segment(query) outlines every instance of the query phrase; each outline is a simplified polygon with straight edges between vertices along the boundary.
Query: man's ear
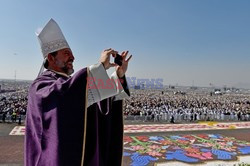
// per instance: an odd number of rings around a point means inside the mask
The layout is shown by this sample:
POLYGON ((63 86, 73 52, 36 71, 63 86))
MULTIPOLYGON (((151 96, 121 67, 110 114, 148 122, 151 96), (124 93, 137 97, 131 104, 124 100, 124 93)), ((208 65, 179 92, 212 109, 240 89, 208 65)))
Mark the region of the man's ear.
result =
POLYGON ((47 57, 47 60, 51 63, 55 62, 54 61, 54 56, 53 56, 49 53, 47 57))

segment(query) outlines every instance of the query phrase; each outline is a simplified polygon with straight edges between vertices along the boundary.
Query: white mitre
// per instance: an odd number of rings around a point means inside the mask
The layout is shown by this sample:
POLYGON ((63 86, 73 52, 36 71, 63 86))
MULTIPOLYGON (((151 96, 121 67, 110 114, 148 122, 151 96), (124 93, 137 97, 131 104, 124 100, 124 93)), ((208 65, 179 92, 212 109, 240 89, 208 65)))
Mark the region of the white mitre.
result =
MULTIPOLYGON (((44 60, 43 64, 44 64, 47 58, 48 54, 65 48, 70 48, 59 26, 53 19, 50 19, 48 23, 46 24, 44 28, 43 28, 37 32, 36 33, 37 36, 40 44, 42 53, 44 58, 44 60)), ((43 71, 44 70, 43 65, 42 66, 38 75, 40 75, 43 71)))
POLYGON ((44 58, 47 58, 48 54, 65 48, 70 48, 59 26, 53 19, 50 19, 49 21, 41 31, 37 33, 38 38, 44 58))

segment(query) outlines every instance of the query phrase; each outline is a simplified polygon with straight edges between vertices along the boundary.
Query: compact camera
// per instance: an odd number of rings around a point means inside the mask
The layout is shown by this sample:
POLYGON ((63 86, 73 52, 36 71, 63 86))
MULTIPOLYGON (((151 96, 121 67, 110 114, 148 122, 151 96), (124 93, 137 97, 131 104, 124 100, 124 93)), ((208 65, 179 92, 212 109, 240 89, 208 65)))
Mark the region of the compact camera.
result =
POLYGON ((116 56, 114 60, 114 64, 115 63, 120 66, 122 66, 122 56, 118 54, 116 54, 116 56))

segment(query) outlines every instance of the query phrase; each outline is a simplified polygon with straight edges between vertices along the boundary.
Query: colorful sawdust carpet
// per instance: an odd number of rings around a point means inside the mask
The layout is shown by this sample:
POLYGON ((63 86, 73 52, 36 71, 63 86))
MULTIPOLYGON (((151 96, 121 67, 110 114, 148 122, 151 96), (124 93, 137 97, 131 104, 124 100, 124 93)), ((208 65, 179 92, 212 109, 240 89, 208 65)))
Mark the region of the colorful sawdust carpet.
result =
POLYGON ((138 165, 142 166, 151 164, 156 162, 158 163, 163 162, 178 161, 186 163, 191 163, 195 164, 216 160, 237 160, 237 156, 250 155, 250 142, 238 140, 232 137, 226 137, 219 134, 199 134, 195 135, 191 134, 192 135, 181 135, 159 136, 124 136, 124 158, 130 161, 130 165, 138 166, 138 165))

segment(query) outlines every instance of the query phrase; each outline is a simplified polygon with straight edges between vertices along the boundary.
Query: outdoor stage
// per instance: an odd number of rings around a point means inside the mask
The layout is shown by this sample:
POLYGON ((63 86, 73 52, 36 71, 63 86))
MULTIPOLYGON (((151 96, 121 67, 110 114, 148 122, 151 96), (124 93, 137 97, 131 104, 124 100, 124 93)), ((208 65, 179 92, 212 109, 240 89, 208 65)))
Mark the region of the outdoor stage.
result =
MULTIPOLYGON (((213 122, 204 123, 183 124, 149 124, 127 125, 124 126, 124 154, 123 165, 130 165, 138 166, 149 165, 156 165, 161 166, 165 165, 169 166, 174 165, 178 166, 185 165, 195 165, 228 166, 243 162, 250 163, 250 122, 219 123, 213 122)), ((0 156, 0 166, 4 164, 15 166, 23 165, 23 137, 25 130, 24 126, 14 126, 11 124, 0 124, 0 147, 1 151, 0 156)))

